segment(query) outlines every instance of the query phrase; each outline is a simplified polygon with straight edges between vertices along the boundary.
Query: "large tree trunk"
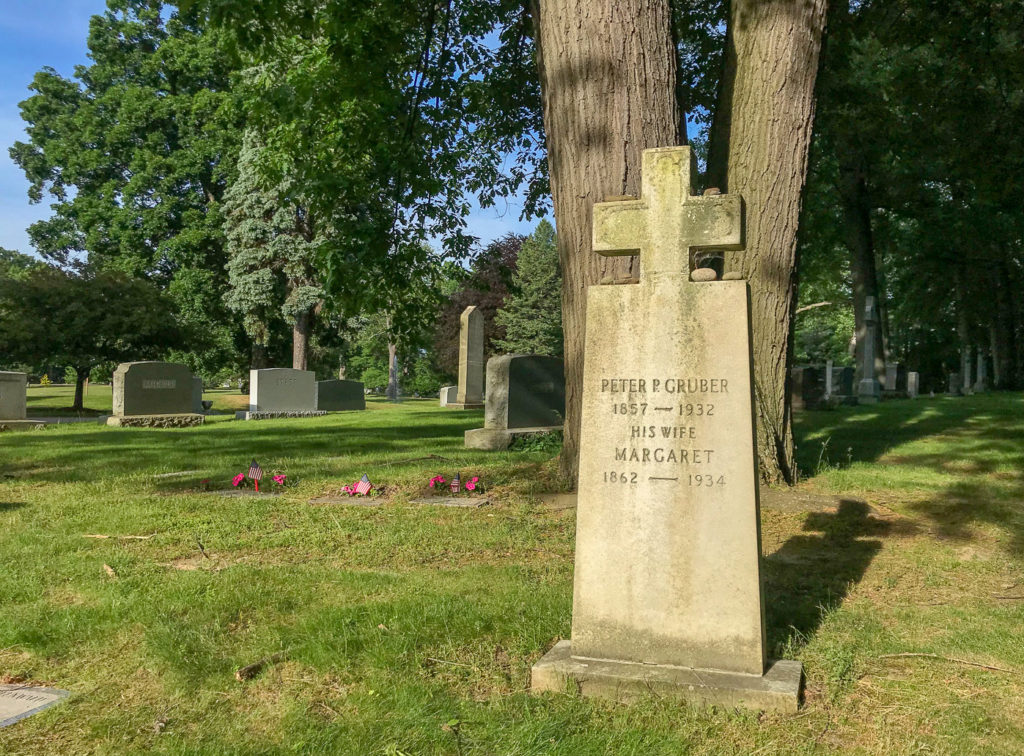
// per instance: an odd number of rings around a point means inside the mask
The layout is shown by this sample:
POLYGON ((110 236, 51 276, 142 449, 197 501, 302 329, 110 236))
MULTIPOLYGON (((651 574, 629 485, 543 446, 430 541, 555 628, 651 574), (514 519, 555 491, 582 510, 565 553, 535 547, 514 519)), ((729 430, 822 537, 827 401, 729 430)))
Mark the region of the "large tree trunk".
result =
MULTIPOLYGON (((866 338, 865 305, 867 296, 875 297, 876 304, 883 302, 878 281, 873 234, 870 215, 871 208, 862 160, 846 151, 855 148, 850 145, 843 145, 837 151, 846 156, 841 160, 839 168, 839 191, 842 207, 844 241, 850 254, 850 263, 856 338, 855 365, 855 382, 859 382, 862 376, 864 343, 866 338)), ((886 352, 881 323, 874 330, 875 377, 884 383, 886 352)))
POLYGON ((998 264, 992 287, 995 294, 995 312, 993 316, 993 351, 995 387, 999 389, 1015 389, 1020 387, 1017 374, 1018 360, 1017 324, 1010 268, 1005 259, 998 264))
POLYGON ((308 370, 308 362, 309 342, 314 320, 314 308, 310 308, 296 316, 293 328, 293 369, 302 370, 308 370))
POLYGON ((746 251, 727 254, 726 269, 741 272, 750 283, 760 472, 766 482, 792 482, 796 476, 787 371, 792 349, 792 319, 795 306, 797 233, 814 115, 814 92, 826 12, 827 0, 732 0, 722 81, 712 127, 708 185, 743 197, 746 205, 746 251))
POLYGON ((72 410, 77 411, 84 411, 84 388, 92 367, 90 365, 85 367, 75 367, 76 375, 76 383, 75 392, 72 410))
POLYGON ((561 461, 562 473, 574 482, 577 478, 585 321, 586 287, 605 278, 629 279, 638 277, 638 259, 627 257, 602 257, 591 253, 592 205, 611 195, 639 195, 642 150, 686 143, 676 97, 676 55, 673 45, 670 0, 530 0, 535 25, 550 179, 563 279, 562 298, 566 392, 565 438, 561 461))

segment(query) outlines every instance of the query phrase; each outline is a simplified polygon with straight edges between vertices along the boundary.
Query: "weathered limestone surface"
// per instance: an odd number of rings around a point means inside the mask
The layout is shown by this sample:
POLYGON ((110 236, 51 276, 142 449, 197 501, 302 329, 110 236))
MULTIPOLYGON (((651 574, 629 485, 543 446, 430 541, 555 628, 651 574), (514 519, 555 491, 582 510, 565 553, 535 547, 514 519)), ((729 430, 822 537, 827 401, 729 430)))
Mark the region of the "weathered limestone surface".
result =
POLYGON ((350 380, 337 379, 317 382, 317 410, 331 412, 342 411, 365 410, 366 404, 364 386, 362 382, 350 380))
POLYGON ((27 375, 20 372, 0 371, 0 420, 24 420, 26 416, 26 397, 27 375))
POLYGON ((317 385, 314 372, 284 368, 250 370, 250 387, 249 420, 255 414, 278 413, 315 413, 317 409, 317 385))
POLYGON ((553 357, 534 355, 503 355, 489 359, 487 366, 487 398, 484 429, 465 431, 466 447, 487 450, 506 449, 516 436, 551 432, 562 428, 565 406, 564 371, 562 360, 553 357))
POLYGON ((194 385, 192 373, 185 365, 153 361, 121 363, 113 373, 113 413, 115 417, 187 414, 194 414, 194 385))
POLYGON ((446 406, 457 409, 479 409, 484 407, 484 329, 483 316, 476 306, 469 306, 461 314, 459 372, 458 392, 455 402, 446 406))
POLYGON ((615 696, 629 688, 736 705, 791 710, 798 704, 801 665, 786 663, 777 677, 767 677, 760 561, 759 513, 753 417, 749 292, 744 280, 690 282, 693 251, 742 248, 742 205, 739 196, 692 196, 693 157, 688 147, 644 151, 641 200, 594 205, 594 250, 602 254, 641 254, 641 282, 632 286, 592 286, 588 292, 572 637, 569 646, 556 646, 534 669, 534 689, 547 690, 570 678, 587 694, 615 696), (760 695, 778 681, 773 695, 760 695))

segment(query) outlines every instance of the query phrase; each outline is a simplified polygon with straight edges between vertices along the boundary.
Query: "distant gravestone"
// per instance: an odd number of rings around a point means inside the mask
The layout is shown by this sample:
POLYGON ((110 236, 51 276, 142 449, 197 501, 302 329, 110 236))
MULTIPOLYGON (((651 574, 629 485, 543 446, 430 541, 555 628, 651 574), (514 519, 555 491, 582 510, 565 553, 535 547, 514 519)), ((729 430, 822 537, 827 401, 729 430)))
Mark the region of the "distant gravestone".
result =
POLYGON ((988 391, 988 382, 986 358, 983 349, 979 346, 977 350, 976 371, 976 380, 973 387, 974 393, 982 393, 988 391))
POLYGON ((202 424, 203 416, 195 411, 194 376, 185 365, 154 361, 120 363, 113 374, 112 389, 113 415, 106 419, 107 425, 127 427, 186 427, 202 424))
POLYGON ((465 432, 466 447, 491 450, 507 448, 513 439, 519 436, 543 433, 561 429, 565 410, 564 368, 562 360, 554 357, 531 355, 505 355, 489 359, 487 366, 487 397, 484 428, 465 432))
POLYGON ((321 381, 317 383, 317 410, 330 412, 364 410, 366 406, 364 384, 358 381, 337 379, 333 380, 321 381))
POLYGON ((766 661, 753 400, 749 291, 745 280, 691 282, 695 251, 742 248, 742 204, 738 195, 691 196, 696 164, 688 146, 643 151, 641 200, 595 204, 593 211, 593 250, 606 255, 640 254, 641 281, 635 285, 595 285, 588 288, 583 381, 572 639, 559 642, 532 668, 532 690, 565 691, 568 685, 584 694, 622 698, 650 692, 724 705, 796 711, 802 677, 800 662, 766 661))
POLYGON ((877 403, 881 395, 881 388, 875 374, 875 330, 877 326, 877 314, 875 297, 867 296, 865 303, 865 340, 862 352, 862 378, 859 383, 857 395, 860 403, 877 403))
POLYGON ((317 409, 317 385, 314 372, 285 368, 250 370, 249 410, 236 412, 236 419, 255 420, 288 417, 302 417, 323 415, 327 413, 317 409))
POLYGON ((14 724, 23 719, 46 709, 58 703, 69 695, 68 691, 50 688, 28 686, 16 684, 0 684, 0 728, 14 724))
POLYGON ((909 398, 916 399, 919 394, 920 389, 919 384, 919 373, 911 371, 907 375, 907 394, 909 398))
POLYGON ((885 367, 885 379, 884 392, 889 398, 898 397, 905 397, 907 393, 907 371, 904 365, 897 363, 887 363, 885 367))
POLYGON ((457 401, 458 385, 441 387, 439 394, 439 401, 440 407, 446 407, 450 404, 454 404, 457 401))
POLYGON ((948 388, 947 393, 952 396, 958 396, 962 394, 962 379, 960 373, 950 373, 948 376, 948 388))
POLYGON ((483 316, 476 306, 468 306, 461 315, 458 385, 457 401, 446 406, 457 409, 479 409, 484 407, 484 329, 483 316))
POLYGON ((26 398, 27 374, 19 372, 0 371, 0 421, 5 420, 19 421, 26 419, 26 398))
POLYGON ((827 397, 825 371, 818 367, 799 367, 791 369, 791 402, 794 409, 819 409, 825 406, 827 397))
POLYGON ((854 397, 854 385, 855 371, 853 367, 834 367, 832 370, 832 377, 833 391, 834 395, 841 397, 854 397))

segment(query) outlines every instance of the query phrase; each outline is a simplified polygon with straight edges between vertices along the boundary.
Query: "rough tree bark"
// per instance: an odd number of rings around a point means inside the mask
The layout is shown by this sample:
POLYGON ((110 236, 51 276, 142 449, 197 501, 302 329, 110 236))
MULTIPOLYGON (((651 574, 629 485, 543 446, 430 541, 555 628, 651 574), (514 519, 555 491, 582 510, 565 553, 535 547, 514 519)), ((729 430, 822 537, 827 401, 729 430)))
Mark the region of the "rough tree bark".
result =
MULTIPOLYGON (((866 330, 864 318, 865 301, 868 296, 873 296, 879 304, 883 302, 878 281, 874 243, 870 214, 871 209, 863 162, 846 150, 848 144, 838 150, 849 158, 841 161, 839 168, 839 193, 842 205, 843 229, 844 240, 850 255, 850 263, 856 338, 855 365, 855 381, 860 381, 863 364, 863 353, 866 330)), ((886 354, 882 327, 874 330, 875 378, 884 382, 886 354)))
POLYGON ((389 341, 388 346, 388 364, 389 378, 386 393, 387 398, 392 401, 397 401, 399 397, 399 381, 397 365, 397 344, 389 341))
POLYGON ((91 372, 92 366, 75 366, 76 378, 76 384, 72 410, 79 411, 84 411, 84 389, 85 383, 91 372))
POLYGON ((746 251, 727 255, 726 269, 741 272, 750 283, 760 472, 766 482, 792 482, 796 475, 787 371, 792 351, 792 318, 795 305, 797 230, 806 175, 815 103, 814 92, 828 0, 732 0, 721 84, 712 127, 708 185, 743 196, 746 204, 746 251))
POLYGON ((300 370, 307 370, 308 360, 309 342, 314 320, 314 307, 297 314, 293 327, 293 347, 292 368, 300 370))
POLYGON ((550 178, 563 278, 562 296, 566 390, 565 440, 561 460, 562 473, 574 482, 577 476, 587 286, 606 278, 631 279, 638 277, 638 260, 630 257, 606 258, 591 253, 591 212, 593 204, 613 195, 639 195, 641 154, 644 149, 685 144, 682 120, 675 95, 677 62, 672 37, 670 0, 529 0, 536 35, 550 178))

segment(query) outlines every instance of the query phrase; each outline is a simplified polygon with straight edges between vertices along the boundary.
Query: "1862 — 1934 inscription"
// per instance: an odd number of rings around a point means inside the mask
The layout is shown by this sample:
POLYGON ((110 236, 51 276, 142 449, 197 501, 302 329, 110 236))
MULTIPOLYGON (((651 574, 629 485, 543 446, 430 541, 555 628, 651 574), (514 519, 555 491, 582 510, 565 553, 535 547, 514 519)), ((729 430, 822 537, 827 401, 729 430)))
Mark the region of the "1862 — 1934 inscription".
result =
POLYGON ((693 196, 691 178, 694 173, 691 151, 684 147, 644 151, 641 199, 595 205, 593 247, 601 255, 640 254, 640 284, 590 287, 588 291, 582 406, 572 636, 554 647, 533 669, 534 690, 561 690, 571 678, 584 694, 621 698, 651 690, 714 703, 791 710, 796 709, 802 668, 795 662, 766 663, 760 560, 760 539, 754 425, 748 283, 742 280, 690 281, 695 249, 742 249, 742 203, 736 195, 693 196))

